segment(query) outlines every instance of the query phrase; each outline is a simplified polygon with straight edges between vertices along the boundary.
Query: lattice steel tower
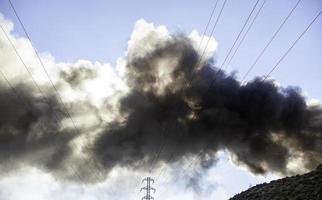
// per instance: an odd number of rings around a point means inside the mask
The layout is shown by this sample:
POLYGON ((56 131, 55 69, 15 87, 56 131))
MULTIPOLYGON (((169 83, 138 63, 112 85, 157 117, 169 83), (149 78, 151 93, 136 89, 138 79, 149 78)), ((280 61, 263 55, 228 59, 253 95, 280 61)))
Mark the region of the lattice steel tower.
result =
POLYGON ((150 195, 151 189, 154 192, 156 192, 156 189, 152 187, 151 186, 151 181, 153 185, 154 181, 155 180, 151 178, 151 177, 147 177, 143 179, 142 182, 142 183, 146 181, 146 186, 141 188, 141 190, 139 191, 146 190, 146 195, 144 197, 143 196, 141 200, 154 200, 154 198, 150 195))

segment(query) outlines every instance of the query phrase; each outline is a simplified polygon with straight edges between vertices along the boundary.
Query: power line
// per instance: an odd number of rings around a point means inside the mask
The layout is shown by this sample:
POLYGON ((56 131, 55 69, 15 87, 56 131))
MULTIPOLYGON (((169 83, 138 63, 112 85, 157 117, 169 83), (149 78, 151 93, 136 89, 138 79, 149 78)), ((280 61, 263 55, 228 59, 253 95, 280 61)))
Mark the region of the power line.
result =
POLYGON ((260 0, 257 0, 251 11, 243 25, 235 40, 233 44, 229 50, 224 60, 219 69, 223 69, 222 68, 227 60, 236 44, 245 28, 252 15, 260 0))
MULTIPOLYGON (((212 36, 221 16, 227 1, 228 0, 225 0, 221 8, 220 12, 217 17, 216 20, 215 24, 214 24, 211 32, 211 36, 208 39, 206 43, 206 46, 202 54, 199 58, 196 65, 191 74, 192 77, 196 69, 200 63, 210 41, 211 37, 212 36)), ((213 8, 207 24, 205 28, 204 33, 198 47, 198 52, 200 48, 205 34, 207 30, 216 8, 218 3, 218 0, 216 0, 215 4, 213 8)), ((166 140, 165 142, 165 138, 163 143, 161 142, 159 149, 157 152, 155 157, 153 158, 152 163, 155 162, 156 159, 157 161, 162 152, 165 146, 166 140)), ((166 128, 163 128, 162 135, 164 138, 164 135, 166 128)), ((178 106, 176 111, 174 111, 175 113, 180 111, 180 109, 178 106)), ((150 171, 151 173, 153 165, 151 165, 150 171)))
MULTIPOLYGON (((265 77, 263 80, 264 81, 266 80, 269 75, 273 72, 282 61, 289 53, 293 48, 296 44, 303 36, 313 24, 316 20, 321 14, 321 12, 320 12, 309 25, 302 33, 292 45, 283 55, 280 59, 272 69, 265 77)), ((188 168, 190 168, 202 154, 202 150, 193 160, 188 166, 188 168)), ((214 79, 211 83, 207 90, 205 94, 209 91, 212 85, 216 79, 214 79)), ((163 172, 161 172, 157 178, 159 178, 163 172)), ((217 73, 220 71, 219 69, 217 73)))
POLYGON ((241 82, 243 83, 245 79, 255 66, 260 59, 271 44, 281 30, 292 14, 302 0, 298 0, 296 4, 295 4, 291 10, 280 25, 273 35, 256 58, 252 65, 249 68, 243 77, 241 82))
MULTIPOLYGON (((72 123, 73 126, 76 131, 78 130, 78 129, 75 122, 74 121, 67 108, 67 107, 63 101, 61 96, 57 88, 54 84, 50 76, 48 71, 45 66, 38 52, 34 46, 32 45, 32 41, 30 36, 29 36, 28 32, 25 27, 16 10, 11 0, 8 0, 10 5, 22 28, 24 32, 30 43, 30 44, 34 51, 36 56, 44 71, 49 81, 55 92, 65 111, 65 113, 72 123)), ((73 173, 81 180, 80 176, 78 172, 76 174, 75 170, 76 171, 74 167, 72 165, 71 168, 74 172, 73 173)), ((94 161, 93 160, 95 168, 98 168, 98 166, 96 162, 94 161)), ((22 62, 23 62, 22 58, 19 56, 22 62)), ((96 174, 98 173, 96 170, 96 174)), ((14 48, 14 45, 13 46, 14 48)))
MULTIPOLYGON (((30 100, 28 101, 24 101, 24 100, 20 94, 19 96, 19 93, 13 85, 12 85, 7 77, 4 72, 0 69, 0 73, 3 78, 9 87, 13 94, 14 97, 15 95, 17 102, 18 100, 18 104, 20 101, 28 112, 28 108, 31 112, 33 109, 33 107, 31 103, 30 104, 30 100)), ((45 132, 46 130, 43 123, 42 125, 41 123, 39 124, 41 129, 45 132)))
MULTIPOLYGON (((9 36, 6 32, 1 24, 0 23, 0 27, 4 34, 6 38, 7 39, 14 50, 15 53, 21 62, 31 78, 33 83, 36 88, 41 94, 41 98, 46 102, 49 104, 50 102, 34 78, 29 68, 24 61, 21 56, 17 49, 13 43, 9 36)), ((27 104, 23 101, 18 92, 17 92, 3 72, 1 70, 1 74, 6 81, 9 86, 20 101, 24 103, 24 104, 28 108, 32 110, 32 106, 29 101, 29 103, 27 104)), ((56 113, 54 113, 55 121, 58 127, 59 125, 59 121, 58 117, 56 113)), ((45 130, 45 129, 43 125, 41 125, 41 126, 44 132, 45 130)), ((74 172, 78 177, 79 175, 79 174, 74 172)))
MULTIPOLYGON (((257 1, 254 5, 244 24, 237 37, 232 47, 231 48, 231 49, 227 55, 226 58, 228 57, 231 51, 238 40, 240 36, 247 24, 250 18, 253 13, 259 2, 259 0, 257 0, 257 1)), ((215 80, 216 79, 212 80, 204 95, 206 95, 212 86, 215 81, 215 80)), ((216 72, 216 76, 215 77, 222 71, 222 65, 219 70, 216 72)), ((158 179, 164 171, 162 169, 158 176, 157 181, 158 179)), ((169 160, 172 160, 173 158, 173 153, 172 153, 169 160)), ((206 46, 204 50, 204 53, 207 47, 208 46, 206 46)), ((224 7, 225 3, 223 6, 224 7)))
MULTIPOLYGON (((0 73, 3 78, 9 87, 13 94, 13 96, 15 96, 19 104, 19 101, 25 108, 28 112, 28 108, 30 111, 34 110, 30 100, 27 100, 25 101, 13 85, 12 85, 7 77, 4 72, 0 69, 0 73)), ((39 122, 40 127, 43 132, 46 132, 47 129, 45 128, 44 124, 39 122)), ((78 173, 77 174, 73 168, 73 172, 76 176, 80 177, 78 173)), ((58 124, 58 122, 55 123, 58 124)))
POLYGON ((222 70, 223 65, 227 59, 232 50, 239 38, 249 20, 257 5, 259 1, 260 0, 257 0, 256 4, 254 5, 252 10, 248 17, 239 33, 234 42, 227 55, 224 60, 224 61, 215 74, 214 78, 210 83, 210 84, 207 89, 204 95, 208 93, 208 92, 212 87, 214 83, 215 83, 217 79, 216 78, 222 70))
MULTIPOLYGON (((29 41, 31 46, 33 49, 47 77, 48 78, 50 83, 53 88, 55 93, 62 105, 65 111, 65 113, 64 114, 70 119, 75 130, 76 132, 78 129, 75 123, 66 106, 62 99, 61 95, 59 93, 57 88, 54 84, 38 52, 33 46, 32 43, 32 41, 25 27, 16 10, 14 6, 11 1, 12 0, 8 0, 13 11, 23 29, 24 32, 29 41)), ((32 75, 30 71, 26 65, 22 58, 19 54, 16 48, 2 27, 1 27, 11 44, 19 58, 27 70, 30 76, 32 77, 32 75)), ((81 180, 79 173, 76 173, 74 167, 72 167, 73 170, 75 175, 81 180)), ((37 85, 40 90, 41 92, 41 90, 36 81, 33 82, 37 85)), ((95 162, 95 166, 97 167, 97 165, 95 162)))
POLYGON ((320 11, 311 22, 306 28, 293 43, 282 56, 274 66, 264 78, 263 81, 265 81, 273 72, 285 58, 290 52, 299 41, 305 34, 310 28, 318 18, 321 15, 322 11, 320 11))
POLYGON ((198 62, 197 67, 198 67, 201 62, 204 55, 206 51, 206 49, 207 49, 212 36, 213 36, 214 32, 221 17, 224 9, 227 2, 227 0, 225 0, 216 19, 215 24, 214 24, 210 34, 210 36, 207 41, 206 44, 206 45, 203 52, 202 53, 198 62))
MULTIPOLYGON (((0 73, 3 78, 9 87, 13 94, 13 96, 15 96, 19 103, 20 101, 22 105, 23 103, 23 105, 27 110, 28 112, 28 108, 31 112, 33 110, 33 106, 30 102, 32 101, 28 100, 25 101, 13 85, 12 85, 7 77, 4 72, 0 69, 0 73)), ((45 129, 44 124, 40 124, 41 129, 45 132, 46 131, 46 127, 45 129)), ((57 122, 56 123, 57 125, 57 122)))
MULTIPOLYGON (((196 65, 191 74, 191 79, 192 79, 196 69, 199 65, 202 59, 209 44, 211 37, 212 36, 217 25, 222 14, 224 9, 227 2, 227 0, 225 0, 216 19, 215 23, 213 26, 210 36, 207 41, 204 50, 198 60, 196 65)), ((153 162, 158 159, 162 152, 165 146, 166 141, 164 140, 163 144, 160 145, 159 151, 158 151, 155 159, 153 159, 153 162)), ((217 0, 210 16, 210 18, 212 18, 214 12, 218 2, 217 0)), ((210 22, 209 22, 211 19, 207 21, 208 22, 204 32, 206 32, 208 26, 210 22)), ((176 107, 178 108, 175 112, 175 113, 179 111, 181 107, 180 108, 176 107)), ((201 41, 198 48, 198 50, 201 45, 202 39, 201 41)), ((152 166, 151 166, 150 171, 151 173, 152 167, 152 166)), ((172 156, 170 156, 170 161, 172 158, 172 156)), ((163 172, 159 173, 161 174, 163 172)), ((163 169, 160 170, 162 171, 163 169)), ((164 135, 163 133, 162 135, 164 135)))
MULTIPOLYGON (((297 38, 292 44, 285 52, 273 67, 264 77, 261 81, 261 83, 264 83, 270 75, 279 65, 286 57, 291 51, 294 47, 310 28, 320 16, 322 13, 322 11, 320 11, 310 23, 305 29, 297 38)), ((200 151, 199 153, 188 166, 186 170, 190 168, 198 159, 202 154, 203 151, 200 151)), ((259 86, 260 85, 256 86, 259 87, 259 86)))
POLYGON ((38 52, 34 46, 33 47, 31 38, 28 33, 25 27, 16 10, 11 0, 8 0, 9 3, 11 8, 13 9, 14 13, 18 20, 23 30, 23 31, 27 37, 30 43, 30 44, 34 51, 36 56, 44 71, 48 79, 56 94, 59 99, 59 100, 62 104, 65 110, 67 116, 71 121, 76 131, 77 129, 76 125, 67 108, 64 102, 63 101, 61 96, 53 82, 38 52))
MULTIPOLYGON (((29 76, 30 76, 33 83, 36 88, 41 94, 44 101, 49 103, 49 101, 48 99, 36 81, 31 72, 29 68, 24 61, 21 56, 17 49, 10 38, 3 26, 0 23, 0 27, 6 38, 9 42, 13 49, 15 53, 23 65, 27 72, 29 76)), ((55 113, 54 117, 55 116, 56 123, 59 123, 58 117, 55 113)))
POLYGON ((6 76, 0 68, 0 72, 3 78, 11 90, 18 100, 19 101, 21 101, 23 105, 27 108, 31 109, 32 107, 29 101, 27 104, 23 99, 24 98, 21 98, 19 94, 15 88, 10 82, 8 78, 6 76))
POLYGON ((21 62, 31 78, 34 85, 41 94, 43 94, 43 92, 35 80, 31 72, 26 64, 23 60, 17 49, 9 37, 4 28, 0 23, 0 27, 6 38, 9 42, 15 52, 15 53, 21 62))
MULTIPOLYGON (((226 57, 224 61, 217 72, 216 73, 215 77, 222 71, 223 64, 224 64, 232 50, 239 38, 241 34, 245 28, 250 18, 253 13, 259 2, 259 0, 257 0, 257 1, 253 7, 244 24, 243 25, 243 26, 235 40, 226 57)), ((206 95, 213 85, 215 83, 216 79, 217 78, 214 78, 211 82, 204 95, 206 95)), ((164 171, 163 169, 159 174, 157 178, 158 181, 158 179, 164 171)), ((204 53, 205 52, 208 45, 207 44, 203 52, 202 57, 204 53)), ((173 152, 169 159, 170 160, 174 159, 173 158, 173 152)), ((200 156, 202 152, 200 152, 196 159, 200 156)), ((226 0, 225 2, 222 8, 225 6, 226 0)), ((189 167, 191 165, 190 163, 189 167)), ((260 9, 261 11, 261 8, 260 9)), ((209 40, 208 41, 209 43, 209 40)))
POLYGON ((198 52, 204 39, 204 35, 205 36, 208 29, 210 23, 213 17, 213 15, 217 6, 219 0, 216 0, 215 4, 213 8, 210 16, 205 28, 200 42, 198 46, 198 52))
POLYGON ((243 36, 236 48, 234 52, 228 62, 226 66, 229 66, 234 57, 238 51, 241 45, 244 41, 249 32, 253 26, 254 23, 258 17, 267 1, 265 0, 264 0, 261 6, 257 12, 250 25, 243 36))

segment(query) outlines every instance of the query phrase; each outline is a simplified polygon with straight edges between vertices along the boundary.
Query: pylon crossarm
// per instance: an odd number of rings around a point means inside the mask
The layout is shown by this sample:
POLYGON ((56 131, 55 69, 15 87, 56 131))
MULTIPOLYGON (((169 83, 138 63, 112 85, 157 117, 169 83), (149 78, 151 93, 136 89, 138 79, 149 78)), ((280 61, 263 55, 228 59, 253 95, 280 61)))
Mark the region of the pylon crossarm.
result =
POLYGON ((151 177, 147 177, 143 179, 142 182, 142 183, 146 181, 146 185, 145 187, 141 187, 140 192, 143 190, 146 190, 146 193, 144 197, 143 196, 141 200, 153 200, 155 199, 151 196, 150 195, 151 189, 155 194, 156 190, 156 189, 152 187, 151 186, 151 182, 152 184, 154 183, 154 179, 152 179, 151 177))
POLYGON ((143 183, 145 181, 152 181, 150 182, 154 183, 154 179, 150 177, 147 177, 143 179, 142 182, 143 183))
POLYGON ((150 196, 145 196, 140 199, 143 200, 145 199, 148 200, 154 200, 154 197, 150 196))

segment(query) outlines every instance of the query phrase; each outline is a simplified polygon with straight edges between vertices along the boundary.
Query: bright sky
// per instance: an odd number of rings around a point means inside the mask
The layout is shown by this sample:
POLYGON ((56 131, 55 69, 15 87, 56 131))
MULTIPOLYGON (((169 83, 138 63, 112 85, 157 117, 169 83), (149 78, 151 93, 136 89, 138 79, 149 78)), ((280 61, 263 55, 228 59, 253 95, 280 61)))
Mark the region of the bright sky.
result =
MULTIPOLYGON (((127 1, 123 0, 113 1, 59 0, 53 1, 31 0, 12 0, 31 37, 36 48, 42 53, 47 52, 53 56, 56 62, 74 63, 80 60, 87 60, 115 64, 118 58, 124 56, 135 24, 140 18, 156 26, 163 25, 172 33, 190 33, 194 30, 203 32, 215 0, 193 1, 179 0, 175 1, 167 0, 152 1, 147 0, 127 1)), ((141 194, 137 192, 141 186, 140 174, 132 175, 138 185, 122 183, 117 187, 111 186, 107 183, 91 186, 63 185, 39 171, 30 170, 27 174, 18 173, 6 178, 0 179, 0 199, 12 200, 67 199, 75 198, 87 200, 102 199, 140 199, 141 194), (133 195, 125 195, 122 186, 127 187, 124 191, 133 195), (23 191, 24 195, 18 192, 23 191), (114 193, 110 194, 111 189, 114 193)), ((306 34, 283 61, 272 75, 280 84, 286 86, 291 85, 300 86, 308 99, 314 98, 322 100, 322 84, 320 77, 322 73, 322 16, 306 34)), ((237 76, 241 77, 247 70, 266 43, 298 0, 267 0, 263 10, 227 71, 238 71, 237 76)), ((267 73, 280 57, 322 8, 322 0, 303 0, 249 76, 248 80, 257 75, 263 75, 267 73)), ((220 199, 225 199, 254 184, 273 179, 276 175, 268 175, 267 177, 255 176, 246 170, 233 164, 229 161, 227 152, 220 156, 220 161, 206 175, 205 185, 213 187, 215 192, 211 196, 220 199)), ((223 60, 256 1, 252 0, 229 0, 213 36, 218 42, 217 56, 219 66, 223 60)), ((154 184, 158 191, 155 195, 156 199, 175 199, 173 195, 178 195, 176 199, 195 199, 192 191, 174 182, 164 182, 154 184), (167 194, 159 194, 164 190, 157 187, 164 187, 167 194)), ((0 12, 5 18, 14 24, 13 34, 19 37, 25 37, 21 28, 7 0, 0 0, 0 12)), ((172 172, 167 172, 165 176, 169 176, 172 172)), ((122 176, 117 174, 115 180, 122 176)))
MULTIPOLYGON (((72 62, 81 58, 96 61, 115 63, 116 59, 124 54, 130 34, 136 21, 142 18, 157 25, 165 25, 172 33, 181 32, 189 33, 193 30, 203 31, 214 4, 215 0, 195 1, 150 1, 146 0, 134 1, 98 1, 94 3, 84 0, 74 0, 66 1, 62 0, 52 1, 30 0, 32 1, 14 0, 16 8, 24 22, 33 40, 34 45, 42 52, 49 52, 55 57, 57 61, 72 62)), ((274 74, 275 78, 284 85, 299 85, 313 97, 319 97, 322 88, 316 84, 319 80, 321 69, 322 58, 320 54, 322 50, 321 32, 322 32, 321 20, 319 20, 299 43, 289 56, 283 62, 274 74)), ((240 75, 244 73, 275 31, 297 0, 280 1, 276 0, 268 0, 262 12, 238 53, 229 69, 238 71, 240 75)), ((322 3, 318 0, 305 0, 299 6, 281 32, 260 61, 250 77, 267 73, 270 68, 303 30, 314 17, 322 8, 322 3)), ((246 0, 242 2, 235 0, 229 0, 214 36, 219 43, 218 58, 220 63, 231 46, 249 12, 256 1, 252 0, 246 0)), ((0 2, 0 11, 8 18, 17 24, 17 21, 6 0, 0 2)), ((22 36, 21 26, 16 25, 14 32, 22 36)))

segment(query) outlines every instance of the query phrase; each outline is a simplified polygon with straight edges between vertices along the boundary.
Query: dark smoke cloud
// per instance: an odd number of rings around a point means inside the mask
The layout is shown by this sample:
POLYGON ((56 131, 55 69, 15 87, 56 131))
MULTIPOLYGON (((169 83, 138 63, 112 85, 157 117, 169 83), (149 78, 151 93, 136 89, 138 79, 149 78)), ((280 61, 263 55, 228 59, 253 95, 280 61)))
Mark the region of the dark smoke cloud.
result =
POLYGON ((74 130, 63 129, 60 124, 62 119, 64 119, 64 113, 55 96, 48 94, 45 98, 39 95, 34 93, 32 88, 26 85, 17 84, 12 86, 15 88, 15 93, 9 88, 2 85, 0 88, 0 168, 1 173, 6 173, 26 165, 35 166, 53 172, 58 171, 64 167, 64 161, 71 155, 72 149, 69 143, 77 134, 74 130))
MULTIPOLYGON (((32 165, 52 172, 61 177, 85 181, 95 181, 90 177, 96 169, 104 176, 115 167, 119 166, 137 169, 144 169, 164 162, 169 164, 191 156, 200 155, 202 168, 209 168, 216 161, 216 152, 227 149, 234 156, 235 161, 247 166, 255 173, 263 173, 270 171, 289 174, 287 166, 291 159, 300 157, 306 169, 311 169, 322 162, 322 110, 319 105, 311 106, 307 104, 298 87, 279 87, 271 81, 257 78, 243 85, 233 76, 217 70, 212 59, 199 63, 199 55, 192 45, 190 40, 183 36, 173 36, 172 38, 155 46, 154 50, 144 55, 127 57, 126 63, 125 80, 130 89, 120 100, 118 105, 120 117, 102 127, 103 122, 98 125, 101 130, 93 137, 88 135, 92 128, 77 130, 63 126, 63 121, 67 119, 63 108, 52 93, 46 94, 46 100, 27 86, 13 85, 24 99, 28 99, 31 105, 27 108, 15 99, 7 96, 12 92, 5 86, 0 86, 0 168, 7 170, 23 165, 32 165), (82 139, 88 143, 81 150, 86 156, 78 158, 74 147, 71 143, 83 135, 89 136, 82 139), (73 168, 84 178, 75 178, 76 174, 70 173, 73 168), (165 145, 157 158, 156 156, 163 143, 165 145), (208 86, 215 80, 212 88, 208 86)), ((61 73, 61 78, 73 87, 79 86, 84 80, 96 77, 95 72, 85 68, 80 68, 61 73)), ((85 102, 74 102, 72 111, 81 110, 88 112, 92 109, 98 119, 102 109, 85 102)), ((109 99, 105 106, 109 109, 109 99)))
POLYGON ((104 166, 111 168, 117 165, 132 167, 137 166, 147 166, 153 163, 159 145, 166 141, 166 146, 155 163, 162 162, 174 162, 180 160, 184 156, 213 153, 219 150, 229 150, 238 162, 248 166, 254 173, 263 173, 270 171, 288 173, 287 165, 296 153, 300 153, 306 168, 310 169, 322 162, 322 135, 321 122, 322 110, 320 106, 308 106, 298 87, 281 88, 271 81, 264 81, 260 78, 256 78, 245 85, 241 85, 239 81, 232 75, 228 75, 215 68, 212 60, 204 61, 201 68, 196 69, 200 57, 187 38, 179 36, 169 40, 166 44, 162 44, 152 52, 142 57, 129 58, 126 68, 126 80, 131 89, 128 95, 120 100, 120 112, 126 116, 126 121, 110 123, 97 139, 94 145, 93 156, 104 166), (168 76, 170 80, 166 85, 162 82, 166 77, 160 77, 160 68, 165 69, 170 68, 168 76), (213 85, 209 90, 209 85, 215 80, 213 85))

